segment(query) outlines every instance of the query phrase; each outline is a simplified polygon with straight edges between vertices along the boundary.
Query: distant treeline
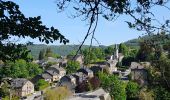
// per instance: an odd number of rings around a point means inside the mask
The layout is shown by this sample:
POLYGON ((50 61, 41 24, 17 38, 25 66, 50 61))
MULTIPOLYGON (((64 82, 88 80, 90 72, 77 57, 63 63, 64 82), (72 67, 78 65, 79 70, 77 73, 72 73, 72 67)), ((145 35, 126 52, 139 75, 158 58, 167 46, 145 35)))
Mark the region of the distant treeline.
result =
MULTIPOLYGON (((48 48, 50 48, 53 52, 58 54, 62 56, 68 55, 69 54, 74 51, 78 50, 79 45, 52 45, 38 44, 35 44, 27 46, 30 51, 31 49, 31 53, 34 58, 34 59, 38 59, 39 53, 40 51, 44 49, 45 50, 48 48)), ((89 47, 89 45, 85 45, 81 48, 84 49, 89 47)), ((100 46, 101 48, 105 48, 105 46, 100 46)), ((92 46, 95 47, 100 47, 98 46, 92 46)))
MULTIPOLYGON (((31 50, 31 54, 33 55, 34 59, 38 59, 39 52, 44 49, 47 50, 45 49, 50 48, 53 52, 58 54, 62 56, 63 56, 67 55, 73 51, 76 51, 78 49, 79 45, 53 45, 37 44, 32 44, 34 45, 30 45, 29 44, 28 49, 31 50)), ((129 40, 123 43, 126 45, 126 46, 138 48, 140 47, 140 41, 143 39, 149 39, 154 37, 152 36, 145 35, 145 36, 138 38, 129 40)), ((92 46, 95 47, 106 48, 107 46, 102 45, 100 46, 92 46)), ((85 45, 81 48, 84 49, 89 47, 89 45, 85 45)), ((164 40, 164 43, 169 42, 169 38, 166 42, 164 40)), ((167 37, 170 37, 170 34, 168 34, 167 37)))

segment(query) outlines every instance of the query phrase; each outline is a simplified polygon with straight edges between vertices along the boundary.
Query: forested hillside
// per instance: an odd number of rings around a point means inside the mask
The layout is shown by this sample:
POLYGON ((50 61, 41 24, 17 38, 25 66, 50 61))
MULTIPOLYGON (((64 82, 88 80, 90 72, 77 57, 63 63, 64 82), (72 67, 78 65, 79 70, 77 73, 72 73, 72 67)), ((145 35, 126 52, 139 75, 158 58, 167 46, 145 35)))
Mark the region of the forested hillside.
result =
MULTIPOLYGON (((33 55, 34 59, 37 59, 40 51, 41 50, 45 49, 46 51, 47 48, 51 48, 51 49, 53 52, 58 54, 62 56, 68 55, 69 53, 78 49, 79 45, 51 45, 37 44, 33 44, 35 45, 31 45, 27 46, 30 51, 31 49, 31 54, 33 55)), ((88 45, 84 45, 82 48, 82 49, 90 47, 88 45)), ((101 46, 101 48, 105 48, 105 46, 101 46)), ((97 45, 96 47, 98 47, 97 45)))
MULTIPOLYGON (((140 41, 143 40, 147 40, 145 39, 149 40, 153 39, 158 36, 152 35, 150 36, 146 35, 141 37, 134 39, 129 40, 125 42, 124 43, 128 46, 130 46, 139 48, 140 41)), ((169 40, 170 34, 167 34, 162 36, 167 37, 168 37, 166 40, 166 38, 159 41, 161 44, 165 44, 165 43, 169 42, 169 40)), ((160 36, 160 38, 161 38, 161 37, 160 36)))

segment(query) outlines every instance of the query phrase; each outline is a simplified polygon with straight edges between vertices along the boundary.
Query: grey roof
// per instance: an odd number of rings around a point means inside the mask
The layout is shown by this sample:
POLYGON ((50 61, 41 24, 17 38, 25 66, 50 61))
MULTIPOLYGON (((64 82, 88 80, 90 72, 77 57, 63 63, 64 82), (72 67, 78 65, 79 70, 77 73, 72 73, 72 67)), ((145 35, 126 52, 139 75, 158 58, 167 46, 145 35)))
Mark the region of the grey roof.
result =
POLYGON ((66 75, 67 78, 71 79, 75 79, 76 78, 72 75, 66 75))
POLYGON ((75 73, 71 76, 75 77, 77 82, 82 82, 84 79, 85 81, 87 77, 82 74, 84 73, 80 72, 77 72, 75 73))
POLYGON ((116 60, 108 60, 107 63, 112 64, 117 64, 118 61, 116 60))
POLYGON ((93 71, 91 69, 87 68, 82 68, 82 70, 84 70, 89 73, 93 73, 93 71))
POLYGON ((53 76, 56 75, 58 75, 58 72, 56 70, 52 70, 51 69, 44 71, 46 72, 53 76))
POLYGON ((53 65, 48 69, 52 68, 56 68, 55 69, 60 71, 64 71, 66 70, 58 65, 53 65))
POLYGON ((100 88, 94 91, 87 92, 83 93, 78 93, 74 95, 74 96, 69 98, 68 100, 111 100, 109 93, 105 92, 102 88, 100 88), (101 96, 107 97, 104 99, 100 99, 100 95, 101 96))
POLYGON ((77 54, 74 59, 78 59, 79 57, 83 58, 83 55, 79 54, 77 54))
POLYGON ((81 72, 77 72, 72 75, 75 75, 79 77, 82 77, 83 75, 83 73, 81 72))
POLYGON ((133 69, 144 69, 144 66, 141 64, 137 62, 131 62, 130 68, 133 69))
POLYGON ((45 79, 52 79, 52 76, 48 73, 44 72, 46 73, 41 74, 41 77, 45 79))
POLYGON ((25 86, 25 83, 29 81, 30 80, 28 80, 24 78, 15 78, 17 79, 12 79, 11 86, 13 88, 21 88, 24 84, 25 86))

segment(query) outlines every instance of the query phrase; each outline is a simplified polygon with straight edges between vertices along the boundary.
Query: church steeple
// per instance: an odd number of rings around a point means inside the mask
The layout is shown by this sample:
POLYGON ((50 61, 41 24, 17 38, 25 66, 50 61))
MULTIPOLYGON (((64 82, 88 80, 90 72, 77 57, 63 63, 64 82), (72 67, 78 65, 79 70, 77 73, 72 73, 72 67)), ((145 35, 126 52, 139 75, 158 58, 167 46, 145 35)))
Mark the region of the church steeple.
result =
POLYGON ((114 53, 115 59, 118 59, 119 57, 118 52, 119 52, 117 44, 115 44, 115 52, 114 53))

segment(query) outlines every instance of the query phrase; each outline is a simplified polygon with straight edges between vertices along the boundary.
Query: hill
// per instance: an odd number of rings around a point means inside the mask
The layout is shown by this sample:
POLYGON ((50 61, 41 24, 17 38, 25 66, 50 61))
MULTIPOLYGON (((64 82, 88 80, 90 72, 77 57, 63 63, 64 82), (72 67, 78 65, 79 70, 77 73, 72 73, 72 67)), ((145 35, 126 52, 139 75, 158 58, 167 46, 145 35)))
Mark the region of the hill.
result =
POLYGON ((158 43, 159 42, 161 44, 165 44, 170 41, 169 38, 170 40, 170 34, 162 35, 158 35, 160 34, 156 35, 150 35, 152 36, 146 35, 139 38, 134 39, 126 41, 127 42, 123 42, 128 46, 137 47, 139 47, 139 44, 141 40, 151 40, 152 38, 152 40, 156 39, 158 43))
MULTIPOLYGON (((44 49, 46 50, 47 48, 51 48, 51 49, 53 52, 58 54, 62 56, 68 55, 70 52, 78 50, 79 45, 51 45, 37 44, 33 44, 35 45, 30 45, 26 47, 30 50, 31 50, 31 54, 33 55, 34 59, 38 59, 39 52, 44 49)), ((83 44, 82 49, 87 48, 90 46, 88 45, 84 45, 83 44)), ((105 46, 100 46, 101 48, 105 48, 105 46)), ((92 46, 95 47, 100 47, 98 46, 92 46)))

